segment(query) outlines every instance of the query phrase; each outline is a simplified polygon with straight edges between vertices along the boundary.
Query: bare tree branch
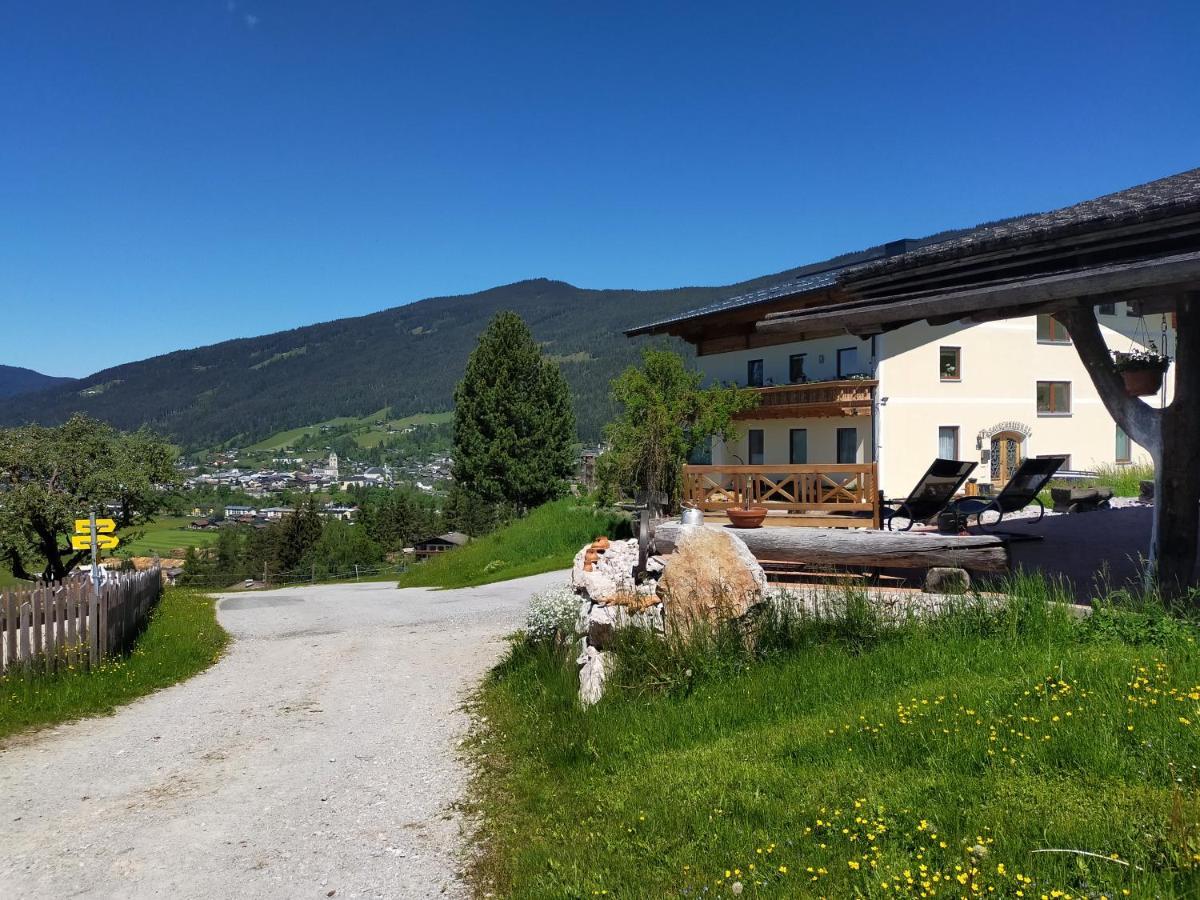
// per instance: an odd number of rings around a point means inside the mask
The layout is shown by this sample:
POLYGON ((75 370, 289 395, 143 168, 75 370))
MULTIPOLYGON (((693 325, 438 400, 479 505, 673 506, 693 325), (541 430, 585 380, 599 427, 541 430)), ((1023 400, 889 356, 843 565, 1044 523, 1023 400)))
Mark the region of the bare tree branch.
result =
POLYGON ((1125 392, 1123 380, 1115 369, 1109 348, 1102 335, 1092 305, 1082 305, 1054 315, 1067 329, 1079 355, 1106 409, 1131 439, 1145 448, 1156 461, 1160 458, 1162 445, 1162 412, 1125 392))

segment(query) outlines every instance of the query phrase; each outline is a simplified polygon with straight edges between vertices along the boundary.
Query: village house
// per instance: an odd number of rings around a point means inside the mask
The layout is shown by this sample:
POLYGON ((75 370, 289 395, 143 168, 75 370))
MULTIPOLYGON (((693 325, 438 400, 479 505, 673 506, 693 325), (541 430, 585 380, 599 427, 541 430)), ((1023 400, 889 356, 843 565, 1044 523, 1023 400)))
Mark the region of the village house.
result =
MULTIPOLYGON (((1064 227, 1149 202, 1144 186, 1053 212, 917 240, 903 240, 792 271, 780 283, 632 330, 627 335, 675 334, 693 345, 708 383, 742 384, 758 394, 759 406, 741 416, 738 439, 727 445, 715 440, 709 453, 691 462, 721 467, 746 466, 785 475, 789 466, 832 466, 830 477, 851 478, 856 467, 889 496, 906 496, 936 457, 979 462, 973 476, 982 489, 1001 486, 1025 457, 1066 456, 1065 471, 1150 461, 1147 453, 1128 438, 1107 412, 1064 327, 1049 314, 1003 319, 978 309, 885 326, 845 312, 857 300, 842 287, 849 278, 870 296, 864 273, 928 253, 952 255, 957 245, 969 248, 1003 228, 1008 234, 1043 225, 1047 218, 1064 227)), ((1127 299, 1109 296, 1095 306, 1102 333, 1110 349, 1123 352, 1150 347, 1173 357, 1175 338, 1172 316, 1145 308, 1132 291, 1127 299)), ((721 484, 720 473, 690 465, 684 477, 696 483, 721 484)), ((1157 406, 1170 402, 1168 387, 1145 400, 1157 406)), ((1173 187, 1167 178, 1153 189, 1156 200, 1173 187)), ((1192 190, 1186 178, 1176 189, 1192 190)), ((919 299, 920 284, 910 288, 919 299)))
POLYGON ((425 539, 414 544, 413 553, 419 561, 465 545, 470 541, 470 537, 460 532, 451 532, 425 539))

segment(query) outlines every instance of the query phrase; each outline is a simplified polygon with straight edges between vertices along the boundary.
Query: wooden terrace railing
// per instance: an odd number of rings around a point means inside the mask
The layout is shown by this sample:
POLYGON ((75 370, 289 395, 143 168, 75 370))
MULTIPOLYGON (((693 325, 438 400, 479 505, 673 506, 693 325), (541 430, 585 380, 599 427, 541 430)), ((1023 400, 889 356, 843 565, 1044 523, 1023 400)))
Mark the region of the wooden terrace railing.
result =
POLYGON ((743 506, 748 496, 750 506, 764 507, 769 511, 765 526, 784 525, 855 528, 862 527, 880 528, 881 510, 876 463, 856 463, 848 464, 775 465, 689 465, 684 467, 683 500, 715 518, 724 516, 725 509, 743 506))
POLYGON ((878 381, 870 379, 846 379, 835 381, 766 386, 752 389, 759 399, 758 406, 740 413, 737 418, 747 419, 808 418, 869 416, 872 411, 874 394, 878 381))

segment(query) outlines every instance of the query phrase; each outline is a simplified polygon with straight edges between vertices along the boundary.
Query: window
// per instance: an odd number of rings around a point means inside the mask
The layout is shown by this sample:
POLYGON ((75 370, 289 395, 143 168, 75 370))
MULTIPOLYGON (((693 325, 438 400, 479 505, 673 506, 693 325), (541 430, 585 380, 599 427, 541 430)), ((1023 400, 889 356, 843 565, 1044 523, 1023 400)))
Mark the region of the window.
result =
POLYGON ((806 354, 792 354, 789 358, 789 383, 798 383, 806 381, 807 377, 804 370, 805 360, 806 354))
POLYGON ((856 428, 838 428, 836 433, 837 445, 837 463, 842 464, 851 464, 857 462, 858 433, 856 428))
POLYGON ((837 350, 837 376, 840 378, 855 374, 859 374, 858 355, 858 349, 854 347, 837 350))
POLYGON ((1051 315, 1037 315, 1037 339, 1038 343, 1067 344, 1071 343, 1069 335, 1064 326, 1051 315))
POLYGON ((1043 416, 1066 416, 1071 414, 1071 383, 1058 381, 1038 381, 1036 394, 1037 414, 1043 416))
POLYGON ((945 381, 961 381, 961 348, 944 346, 940 350, 939 366, 940 380, 945 381))
POLYGON ((1059 459, 1062 461, 1058 470, 1060 472, 1065 472, 1072 471, 1071 458, 1070 454, 1039 454, 1034 458, 1041 459, 1059 459))
POLYGON ((748 465, 764 465, 764 432, 760 429, 748 429, 748 465))
POLYGON ((1115 463, 1131 463, 1131 442, 1129 436, 1118 424, 1116 428, 1115 453, 1115 463))
POLYGON ((807 429, 791 429, 789 435, 789 462, 793 465, 802 465, 807 464, 808 460, 807 453, 807 429))
POLYGON ((754 360, 749 360, 747 366, 747 386, 752 387, 761 387, 764 383, 764 364, 762 359, 756 359, 754 360))
POLYGON ((1116 314, 1115 303, 1098 304, 1098 313, 1102 315, 1107 315, 1111 316, 1116 314))
POLYGON ((938 430, 938 456, 943 459, 957 460, 959 451, 959 426, 941 426, 938 430))

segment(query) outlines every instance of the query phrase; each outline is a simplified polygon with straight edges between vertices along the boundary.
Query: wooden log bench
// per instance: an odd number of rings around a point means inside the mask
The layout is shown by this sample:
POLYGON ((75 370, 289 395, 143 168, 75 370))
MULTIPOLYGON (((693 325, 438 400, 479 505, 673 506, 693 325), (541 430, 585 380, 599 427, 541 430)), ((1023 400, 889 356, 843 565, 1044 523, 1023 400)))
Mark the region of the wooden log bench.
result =
POLYGON ((1061 487, 1053 487, 1051 491, 1054 512, 1074 513, 1092 511, 1107 506, 1113 495, 1113 489, 1105 487, 1077 488, 1061 487))
MULTIPOLYGON (((769 561, 776 565, 786 562, 823 569, 927 569, 937 567, 959 568, 979 572, 1005 572, 1009 565, 1009 552, 1004 539, 990 535, 959 536, 946 534, 812 528, 765 528, 729 529, 744 541, 756 559, 769 561)), ((653 536, 658 553, 672 553, 682 529, 690 527, 721 528, 717 525, 683 526, 674 520, 658 524, 653 536)))

